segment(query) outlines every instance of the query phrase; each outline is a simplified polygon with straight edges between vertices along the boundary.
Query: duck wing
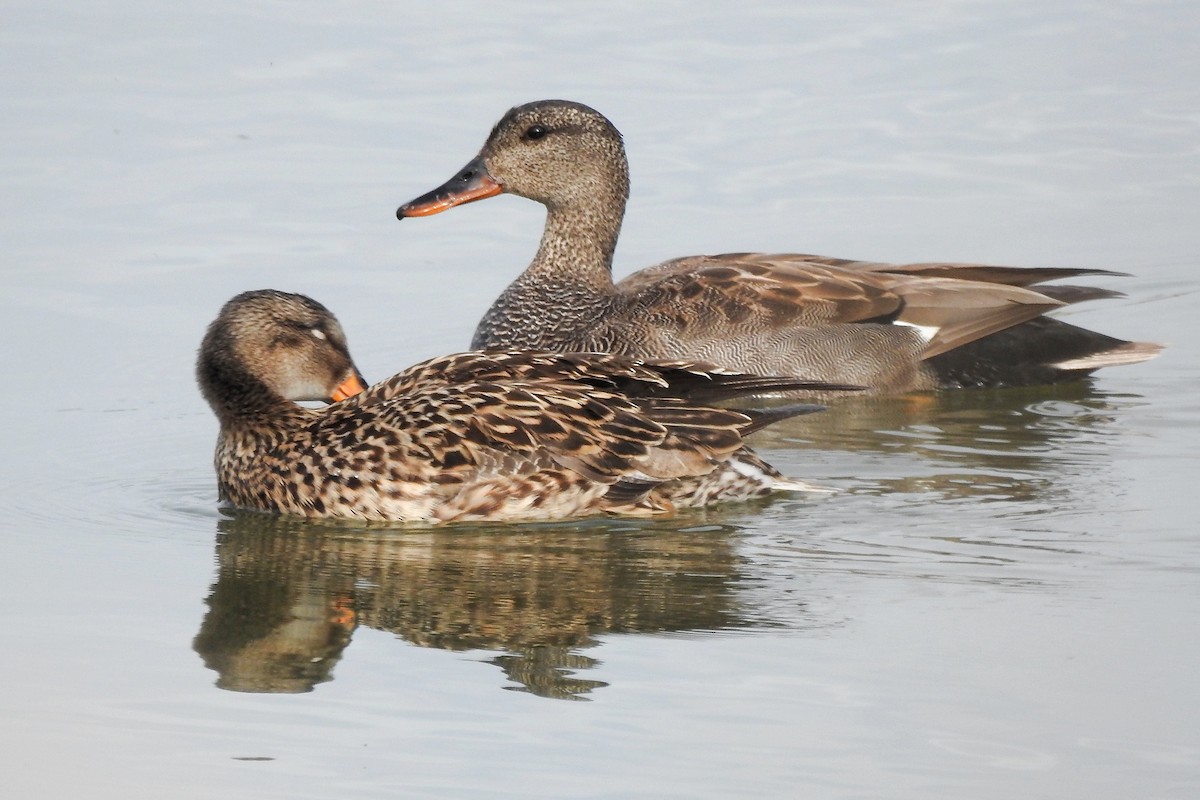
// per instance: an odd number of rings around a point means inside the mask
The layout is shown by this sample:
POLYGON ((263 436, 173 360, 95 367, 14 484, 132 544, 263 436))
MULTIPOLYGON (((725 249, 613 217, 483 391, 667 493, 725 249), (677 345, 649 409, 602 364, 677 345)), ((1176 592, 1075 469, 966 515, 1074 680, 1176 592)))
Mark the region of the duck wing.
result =
MULTIPOLYGON (((710 407, 705 403, 764 392, 828 386, 810 381, 726 373, 689 361, 644 362, 609 354, 567 354, 518 351, 462 353, 422 363, 338 405, 337 412, 350 418, 367 439, 387 445, 378 457, 393 464, 413 465, 423 479, 451 483, 467 483, 504 474, 520 475, 558 466, 598 483, 611 484, 624 479, 658 482, 680 477, 706 474, 742 445, 743 435, 762 426, 761 415, 710 407)), ((813 410, 812 406, 797 406, 788 416, 813 410)))
MULTIPOLYGON (((917 327, 926 342, 920 358, 927 359, 1041 315, 1066 303, 1062 300, 1024 287, 1044 281, 1083 274, 1116 274, 1098 270, 1031 270, 963 264, 894 265, 798 254, 733 253, 675 259, 635 273, 615 285, 633 317, 671 326, 683 340, 742 337, 771 340, 790 328, 829 328, 828 337, 841 339, 855 335, 836 326, 869 323, 917 327)), ((1108 292, 1075 287, 1078 299, 1107 296, 1108 292)))
POLYGON ((805 390, 856 391, 860 386, 807 380, 793 376, 783 377, 737 373, 694 359, 639 359, 612 353, 555 352, 528 350, 490 350, 467 352, 435 358, 418 364, 375 386, 348 402, 373 404, 434 386, 457 386, 476 382, 503 383, 573 382, 582 387, 601 388, 639 398, 671 398, 706 404, 774 391, 805 390))

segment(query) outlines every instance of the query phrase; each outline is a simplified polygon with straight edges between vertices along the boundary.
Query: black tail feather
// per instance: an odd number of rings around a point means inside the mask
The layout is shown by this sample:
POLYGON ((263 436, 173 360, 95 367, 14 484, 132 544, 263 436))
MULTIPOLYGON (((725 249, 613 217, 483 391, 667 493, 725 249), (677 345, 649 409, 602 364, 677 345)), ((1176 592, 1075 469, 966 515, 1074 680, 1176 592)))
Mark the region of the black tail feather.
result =
POLYGON ((744 435, 750 434, 776 422, 796 416, 814 413, 826 410, 826 406, 818 404, 797 403, 771 408, 737 409, 742 413, 751 418, 748 426, 742 429, 744 435))
MULTIPOLYGON (((934 370, 942 388, 993 387, 1060 383, 1085 377, 1097 367, 1079 369, 1063 368, 1056 365, 1087 359, 1128 347, 1129 342, 1066 323, 1049 317, 1038 317, 937 356, 927 362, 934 370)), ((1145 359, 1131 358, 1128 363, 1145 359)), ((1147 353, 1145 358, 1153 357, 1154 353, 1147 353)))

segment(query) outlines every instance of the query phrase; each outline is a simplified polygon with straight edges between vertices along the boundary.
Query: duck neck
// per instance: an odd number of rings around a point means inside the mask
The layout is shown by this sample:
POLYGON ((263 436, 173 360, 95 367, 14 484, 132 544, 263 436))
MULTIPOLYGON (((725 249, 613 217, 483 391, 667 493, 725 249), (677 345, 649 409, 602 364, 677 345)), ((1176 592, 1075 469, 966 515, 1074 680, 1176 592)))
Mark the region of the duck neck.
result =
POLYGON ((287 426, 292 419, 298 421, 309 414, 309 410, 281 397, 234 359, 213 354, 201 358, 197 366, 197 378, 202 392, 218 418, 223 430, 244 426, 253 426, 263 420, 271 420, 273 426, 287 426))
POLYGON ((628 191, 627 183, 598 191, 594 186, 580 197, 572 198, 570 202, 547 203, 547 217, 544 232, 536 255, 523 276, 540 284, 567 282, 579 288, 603 294, 612 290, 612 262, 625 208, 628 191))
POLYGON ((472 348, 518 347, 548 349, 580 349, 615 297, 612 275, 612 261, 628 195, 627 173, 588 183, 578 195, 550 202, 541 200, 547 209, 545 229, 534 261, 504 290, 481 320, 472 341, 472 348))

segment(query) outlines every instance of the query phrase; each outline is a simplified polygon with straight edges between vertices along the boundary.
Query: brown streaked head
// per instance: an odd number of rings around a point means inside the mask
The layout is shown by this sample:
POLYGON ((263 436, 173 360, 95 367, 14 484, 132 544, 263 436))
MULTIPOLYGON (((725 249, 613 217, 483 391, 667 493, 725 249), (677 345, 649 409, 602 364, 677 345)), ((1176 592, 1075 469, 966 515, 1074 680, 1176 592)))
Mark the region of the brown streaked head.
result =
POLYGON ((256 393, 292 401, 317 400, 327 402, 341 400, 363 391, 365 382, 349 354, 345 335, 336 318, 323 305, 305 296, 272 290, 244 292, 227 302, 208 330, 201 347, 197 368, 198 378, 205 395, 214 407, 231 408, 240 400, 249 403, 256 393))

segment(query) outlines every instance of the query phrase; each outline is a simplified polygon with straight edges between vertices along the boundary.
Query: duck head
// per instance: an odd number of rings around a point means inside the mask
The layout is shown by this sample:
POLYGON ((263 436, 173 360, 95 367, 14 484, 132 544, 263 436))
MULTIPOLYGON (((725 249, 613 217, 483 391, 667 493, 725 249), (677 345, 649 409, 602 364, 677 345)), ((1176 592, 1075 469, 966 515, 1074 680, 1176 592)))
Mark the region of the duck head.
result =
POLYGON ((497 122, 479 154, 445 184, 399 207, 397 219, 431 215, 458 205, 508 192, 539 202, 553 211, 564 207, 583 206, 596 202, 623 207, 629 191, 628 165, 620 133, 606 117, 586 105, 564 100, 545 100, 514 107, 497 122))
POLYGON ((305 296, 270 290, 243 292, 226 303, 203 339, 197 365, 197 375, 202 391, 220 417, 276 400, 338 402, 364 390, 366 384, 348 352, 345 334, 335 317, 321 304, 305 296))

